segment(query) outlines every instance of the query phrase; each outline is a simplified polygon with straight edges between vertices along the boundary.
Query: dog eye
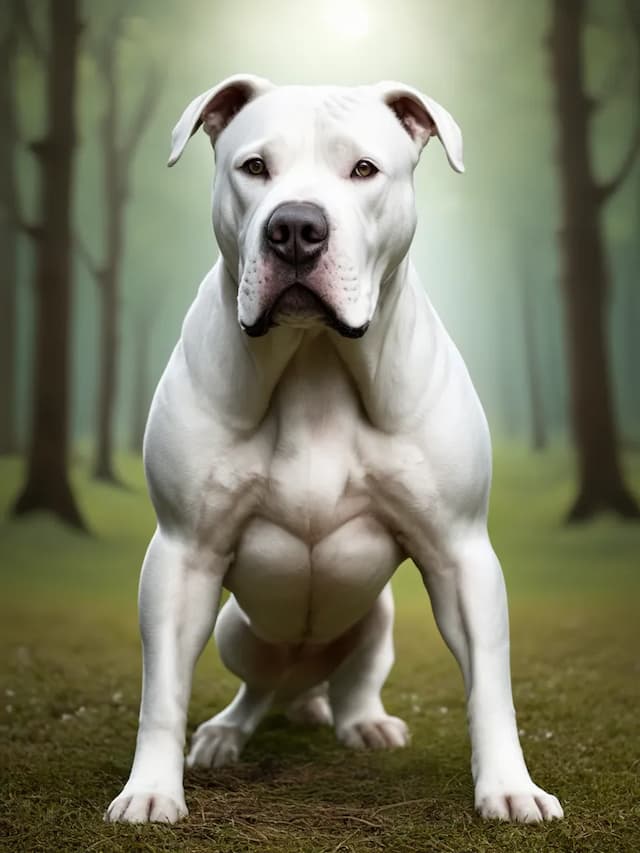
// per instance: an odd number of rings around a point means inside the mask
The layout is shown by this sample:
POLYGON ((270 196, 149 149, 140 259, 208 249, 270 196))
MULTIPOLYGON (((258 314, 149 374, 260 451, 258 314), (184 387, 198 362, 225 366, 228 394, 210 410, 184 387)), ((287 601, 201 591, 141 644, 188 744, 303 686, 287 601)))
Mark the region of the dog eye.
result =
POLYGON ((351 177, 360 178, 369 178, 375 175, 379 170, 372 162, 366 159, 361 159, 355 166, 351 174, 351 177))
POLYGON ((265 162, 262 158, 255 157, 249 159, 243 164, 242 169, 248 174, 254 176, 265 176, 268 174, 265 162))

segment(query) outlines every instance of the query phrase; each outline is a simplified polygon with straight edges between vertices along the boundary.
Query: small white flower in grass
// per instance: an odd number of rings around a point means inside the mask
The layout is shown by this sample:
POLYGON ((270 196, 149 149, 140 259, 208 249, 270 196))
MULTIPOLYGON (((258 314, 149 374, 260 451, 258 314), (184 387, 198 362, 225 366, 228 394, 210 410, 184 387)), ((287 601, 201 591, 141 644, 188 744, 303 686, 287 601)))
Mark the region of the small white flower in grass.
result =
POLYGON ((526 733, 525 729, 521 728, 518 731, 518 733, 520 737, 523 737, 527 734, 526 733))
POLYGON ((86 710, 85 706, 81 706, 75 711, 76 715, 80 716, 84 714, 86 711, 86 710))
POLYGON ((30 665, 32 660, 31 652, 29 648, 25 646, 19 646, 16 650, 15 654, 17 660, 21 665, 26 666, 30 665))
POLYGON ((449 710, 447 706, 440 706, 439 709, 440 714, 442 714, 443 715, 448 714, 449 710))
POLYGON ((15 692, 14 690, 10 688, 6 688, 5 693, 6 696, 9 697, 13 697, 15 696, 15 692))
POLYGON ((113 703, 117 704, 121 702, 123 698, 123 694, 122 691, 118 690, 113 693, 111 698, 113 703))
POLYGON ((546 730, 544 734, 545 739, 551 739, 553 736, 553 732, 549 730, 546 730))
POLYGON ((60 718, 61 722, 67 722, 73 719, 73 715, 68 713, 63 713, 60 718))

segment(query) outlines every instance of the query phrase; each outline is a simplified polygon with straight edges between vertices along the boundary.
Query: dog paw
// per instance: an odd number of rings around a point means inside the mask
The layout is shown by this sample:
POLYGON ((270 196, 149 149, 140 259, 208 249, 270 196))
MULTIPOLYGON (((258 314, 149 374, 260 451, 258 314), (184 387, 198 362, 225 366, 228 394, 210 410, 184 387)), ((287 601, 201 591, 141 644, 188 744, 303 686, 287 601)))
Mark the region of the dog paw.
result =
POLYGON ((105 822, 146 823, 151 822, 174 823, 188 815, 188 811, 183 798, 177 799, 160 793, 148 792, 127 793, 123 791, 109 806, 104 816, 105 822))
POLYGON ((404 747, 409 744, 410 734, 407 726, 401 718, 385 715, 368 719, 363 719, 337 729, 338 739, 346 746, 353 749, 391 749, 404 747))
POLYGON ((286 711, 287 718, 292 722, 304 725, 321 725, 330 726, 333 722, 333 718, 330 706, 328 700, 323 696, 314 695, 299 702, 295 701, 290 704, 286 711))
POLYGON ((247 739, 247 735, 238 727, 211 722, 206 722, 199 726, 192 738, 190 750, 186 760, 187 767, 191 768, 198 767, 206 768, 213 767, 220 767, 236 763, 247 739))
POLYGON ((534 785, 528 790, 517 790, 514 786, 514 791, 496 790, 486 790, 476 793, 475 804, 476 810, 482 818, 525 823, 536 823, 564 818, 564 812, 557 798, 534 785))

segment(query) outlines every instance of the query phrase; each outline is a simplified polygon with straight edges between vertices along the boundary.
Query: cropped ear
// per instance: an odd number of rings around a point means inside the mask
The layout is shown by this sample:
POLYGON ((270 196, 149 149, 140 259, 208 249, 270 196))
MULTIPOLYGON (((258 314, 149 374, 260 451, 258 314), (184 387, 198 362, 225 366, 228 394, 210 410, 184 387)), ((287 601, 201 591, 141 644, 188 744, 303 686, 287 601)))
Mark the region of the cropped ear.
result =
POLYGON ((451 115, 437 102, 413 88, 397 82, 382 82, 378 86, 384 101, 393 111, 409 135, 421 151, 433 134, 439 138, 444 148, 451 167, 457 172, 464 173, 462 135, 459 127, 451 115))
POLYGON ((227 79, 195 98, 187 107, 172 132, 171 151, 167 166, 173 166, 180 157, 188 141, 201 125, 211 138, 213 144, 221 132, 238 112, 250 101, 273 88, 273 84, 266 79, 251 75, 235 75, 227 79))

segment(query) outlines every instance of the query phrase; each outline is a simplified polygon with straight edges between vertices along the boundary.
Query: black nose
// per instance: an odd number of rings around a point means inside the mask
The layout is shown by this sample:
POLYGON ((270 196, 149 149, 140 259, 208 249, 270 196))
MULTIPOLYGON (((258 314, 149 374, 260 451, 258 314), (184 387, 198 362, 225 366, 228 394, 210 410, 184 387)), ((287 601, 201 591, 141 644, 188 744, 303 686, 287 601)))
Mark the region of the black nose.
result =
POLYGON ((281 205, 274 210, 267 223, 266 234, 269 247, 284 261, 293 265, 298 265, 312 260, 317 257, 326 245, 329 231, 328 222, 320 207, 312 203, 304 202, 289 202, 281 205))

